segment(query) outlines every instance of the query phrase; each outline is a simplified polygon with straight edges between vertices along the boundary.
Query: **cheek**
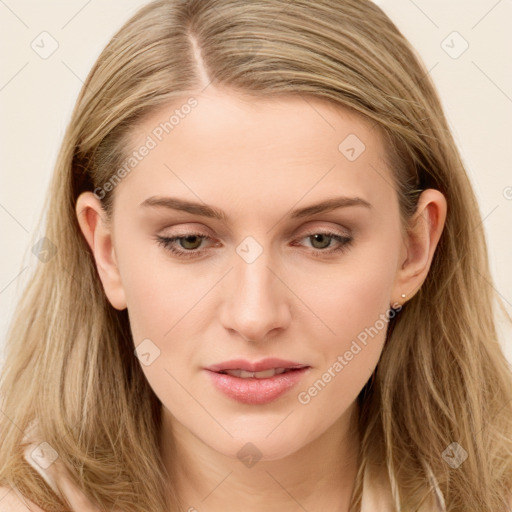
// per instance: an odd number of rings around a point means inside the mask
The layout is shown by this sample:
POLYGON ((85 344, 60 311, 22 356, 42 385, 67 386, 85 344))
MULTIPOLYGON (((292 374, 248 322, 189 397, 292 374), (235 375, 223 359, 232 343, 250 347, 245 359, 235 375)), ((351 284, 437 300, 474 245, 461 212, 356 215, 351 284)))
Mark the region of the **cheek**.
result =
POLYGON ((126 297, 130 319, 130 323, 135 343, 145 338, 157 339, 159 345, 177 329, 181 326, 178 322, 186 315, 188 310, 197 302, 207 289, 208 280, 196 278, 189 280, 190 271, 175 263, 171 262, 157 242, 149 239, 136 239, 133 244, 128 241, 131 235, 127 233, 125 238, 121 236, 116 250, 121 277, 126 297))
POLYGON ((324 349, 330 353, 329 347, 341 349, 352 339, 378 322, 381 316, 389 312, 391 300, 391 293, 395 277, 396 266, 394 257, 390 253, 374 251, 360 251, 354 256, 345 260, 342 264, 324 272, 315 273, 314 285, 307 284, 310 280, 304 282, 304 286, 301 293, 310 308, 323 323, 322 331, 326 335, 319 338, 325 340, 324 349))
POLYGON ((195 365, 194 352, 191 348, 191 340, 197 337, 193 332, 197 327, 194 316, 201 308, 200 299, 211 285, 196 277, 189 281, 186 276, 190 275, 180 267, 167 261, 157 245, 155 250, 147 244, 144 251, 124 253, 120 267, 127 300, 130 327, 136 352, 141 364, 141 368, 149 384, 157 396, 167 407, 177 411, 187 411, 189 421, 199 421, 200 412, 192 408, 187 393, 184 393, 180 383, 190 386, 184 373, 195 365))
POLYGON ((199 357, 204 347, 195 347, 196 341, 204 338, 204 322, 210 317, 205 310, 208 300, 207 294, 219 278, 209 273, 202 275, 194 270, 194 265, 181 265, 170 259, 163 248, 155 242, 150 241, 134 243, 137 249, 129 250, 124 240, 119 245, 119 255, 118 262, 128 307, 129 322, 135 349, 141 363, 141 367, 150 385, 162 402, 186 410, 191 409, 180 383, 186 383, 187 388, 191 388, 194 384, 189 382, 191 370, 198 367, 198 360, 207 360, 199 357))
POLYGON ((395 276, 396 260, 393 253, 383 243, 380 251, 376 249, 379 244, 373 244, 373 251, 358 252, 357 257, 348 259, 329 274, 316 274, 315 286, 303 290, 304 296, 308 295, 307 303, 323 323, 321 332, 325 335, 315 335, 310 331, 310 337, 315 340, 315 349, 321 357, 315 371, 298 392, 297 401, 304 406, 308 405, 308 411, 318 408, 318 413, 322 412, 326 423, 332 421, 352 403, 373 372, 379 360, 385 340, 389 320, 395 313, 390 310, 390 295, 395 276))

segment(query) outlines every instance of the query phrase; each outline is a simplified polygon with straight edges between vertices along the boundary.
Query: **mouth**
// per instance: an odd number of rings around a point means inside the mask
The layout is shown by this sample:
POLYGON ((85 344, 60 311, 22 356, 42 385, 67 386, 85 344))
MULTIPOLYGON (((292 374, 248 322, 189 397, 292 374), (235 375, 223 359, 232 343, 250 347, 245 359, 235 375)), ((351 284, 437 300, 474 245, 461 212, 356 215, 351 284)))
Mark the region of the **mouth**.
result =
MULTIPOLYGON (((247 373, 258 374, 271 370, 282 374, 285 371, 303 368, 307 366, 298 362, 276 358, 266 358, 262 360, 253 362, 243 359, 238 359, 226 361, 216 364, 210 366, 205 369, 215 372, 240 371, 247 373)), ((255 378, 259 378, 257 374, 255 378)), ((265 378, 264 374, 261 378, 265 378)), ((244 376, 242 375, 234 375, 237 376, 244 376)))
POLYGON ((257 372, 253 372, 239 369, 222 370, 216 373, 230 375, 230 376, 246 379, 252 378, 261 379, 269 378, 286 373, 297 371, 306 367, 299 367, 297 368, 273 368, 257 372))
POLYGON ((310 366, 294 362, 275 359, 267 359, 256 363, 240 360, 221 363, 205 369, 216 389, 229 398, 242 403, 254 405, 261 405, 271 402, 284 395, 299 383, 303 376, 311 370, 310 366))

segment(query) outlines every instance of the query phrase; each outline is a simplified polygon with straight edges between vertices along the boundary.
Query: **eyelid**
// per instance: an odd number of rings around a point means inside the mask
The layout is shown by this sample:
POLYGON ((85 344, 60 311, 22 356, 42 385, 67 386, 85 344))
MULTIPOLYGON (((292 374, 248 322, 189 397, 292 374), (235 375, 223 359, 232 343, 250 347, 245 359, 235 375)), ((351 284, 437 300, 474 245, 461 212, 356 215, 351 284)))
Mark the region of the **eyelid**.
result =
MULTIPOLYGON (((324 225, 315 225, 306 227, 298 231, 298 234, 293 234, 296 230, 295 228, 286 232, 285 235, 286 238, 293 238, 309 236, 320 233, 333 234, 348 238, 353 236, 352 230, 338 225, 334 227, 324 225)), ((184 228, 178 227, 176 232, 172 232, 168 235, 163 229, 162 237, 169 238, 178 238, 190 236, 198 236, 212 239, 216 238, 207 230, 203 230, 203 228, 198 228, 192 227, 188 228, 184 228)), ((315 223, 319 221, 311 221, 315 223)))

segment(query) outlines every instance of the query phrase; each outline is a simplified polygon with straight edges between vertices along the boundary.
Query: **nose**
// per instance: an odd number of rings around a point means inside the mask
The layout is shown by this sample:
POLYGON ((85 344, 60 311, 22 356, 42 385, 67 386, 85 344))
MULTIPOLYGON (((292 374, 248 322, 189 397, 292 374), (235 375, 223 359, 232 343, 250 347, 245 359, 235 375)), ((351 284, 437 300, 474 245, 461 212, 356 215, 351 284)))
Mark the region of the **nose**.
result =
POLYGON ((220 317, 223 327, 231 333, 235 333, 247 341, 260 342, 268 339, 288 327, 291 317, 289 300, 292 294, 278 271, 273 269, 270 259, 265 250, 254 262, 248 263, 241 258, 235 261, 235 267, 224 284, 223 292, 227 298, 223 303, 220 317))

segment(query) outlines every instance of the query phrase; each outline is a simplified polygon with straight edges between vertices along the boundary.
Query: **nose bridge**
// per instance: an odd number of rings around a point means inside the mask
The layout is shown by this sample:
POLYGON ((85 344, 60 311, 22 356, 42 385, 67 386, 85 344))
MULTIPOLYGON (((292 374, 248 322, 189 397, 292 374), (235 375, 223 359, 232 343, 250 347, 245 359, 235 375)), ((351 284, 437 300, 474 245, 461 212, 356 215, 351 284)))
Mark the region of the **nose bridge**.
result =
POLYGON ((227 297, 222 317, 223 324, 226 329, 235 330, 245 339, 256 341, 263 339, 272 329, 285 327, 289 317, 289 313, 286 301, 286 288, 271 270, 273 266, 270 250, 263 250, 263 247, 254 240, 249 237, 236 248, 238 254, 235 258, 235 267, 231 275, 227 297))

